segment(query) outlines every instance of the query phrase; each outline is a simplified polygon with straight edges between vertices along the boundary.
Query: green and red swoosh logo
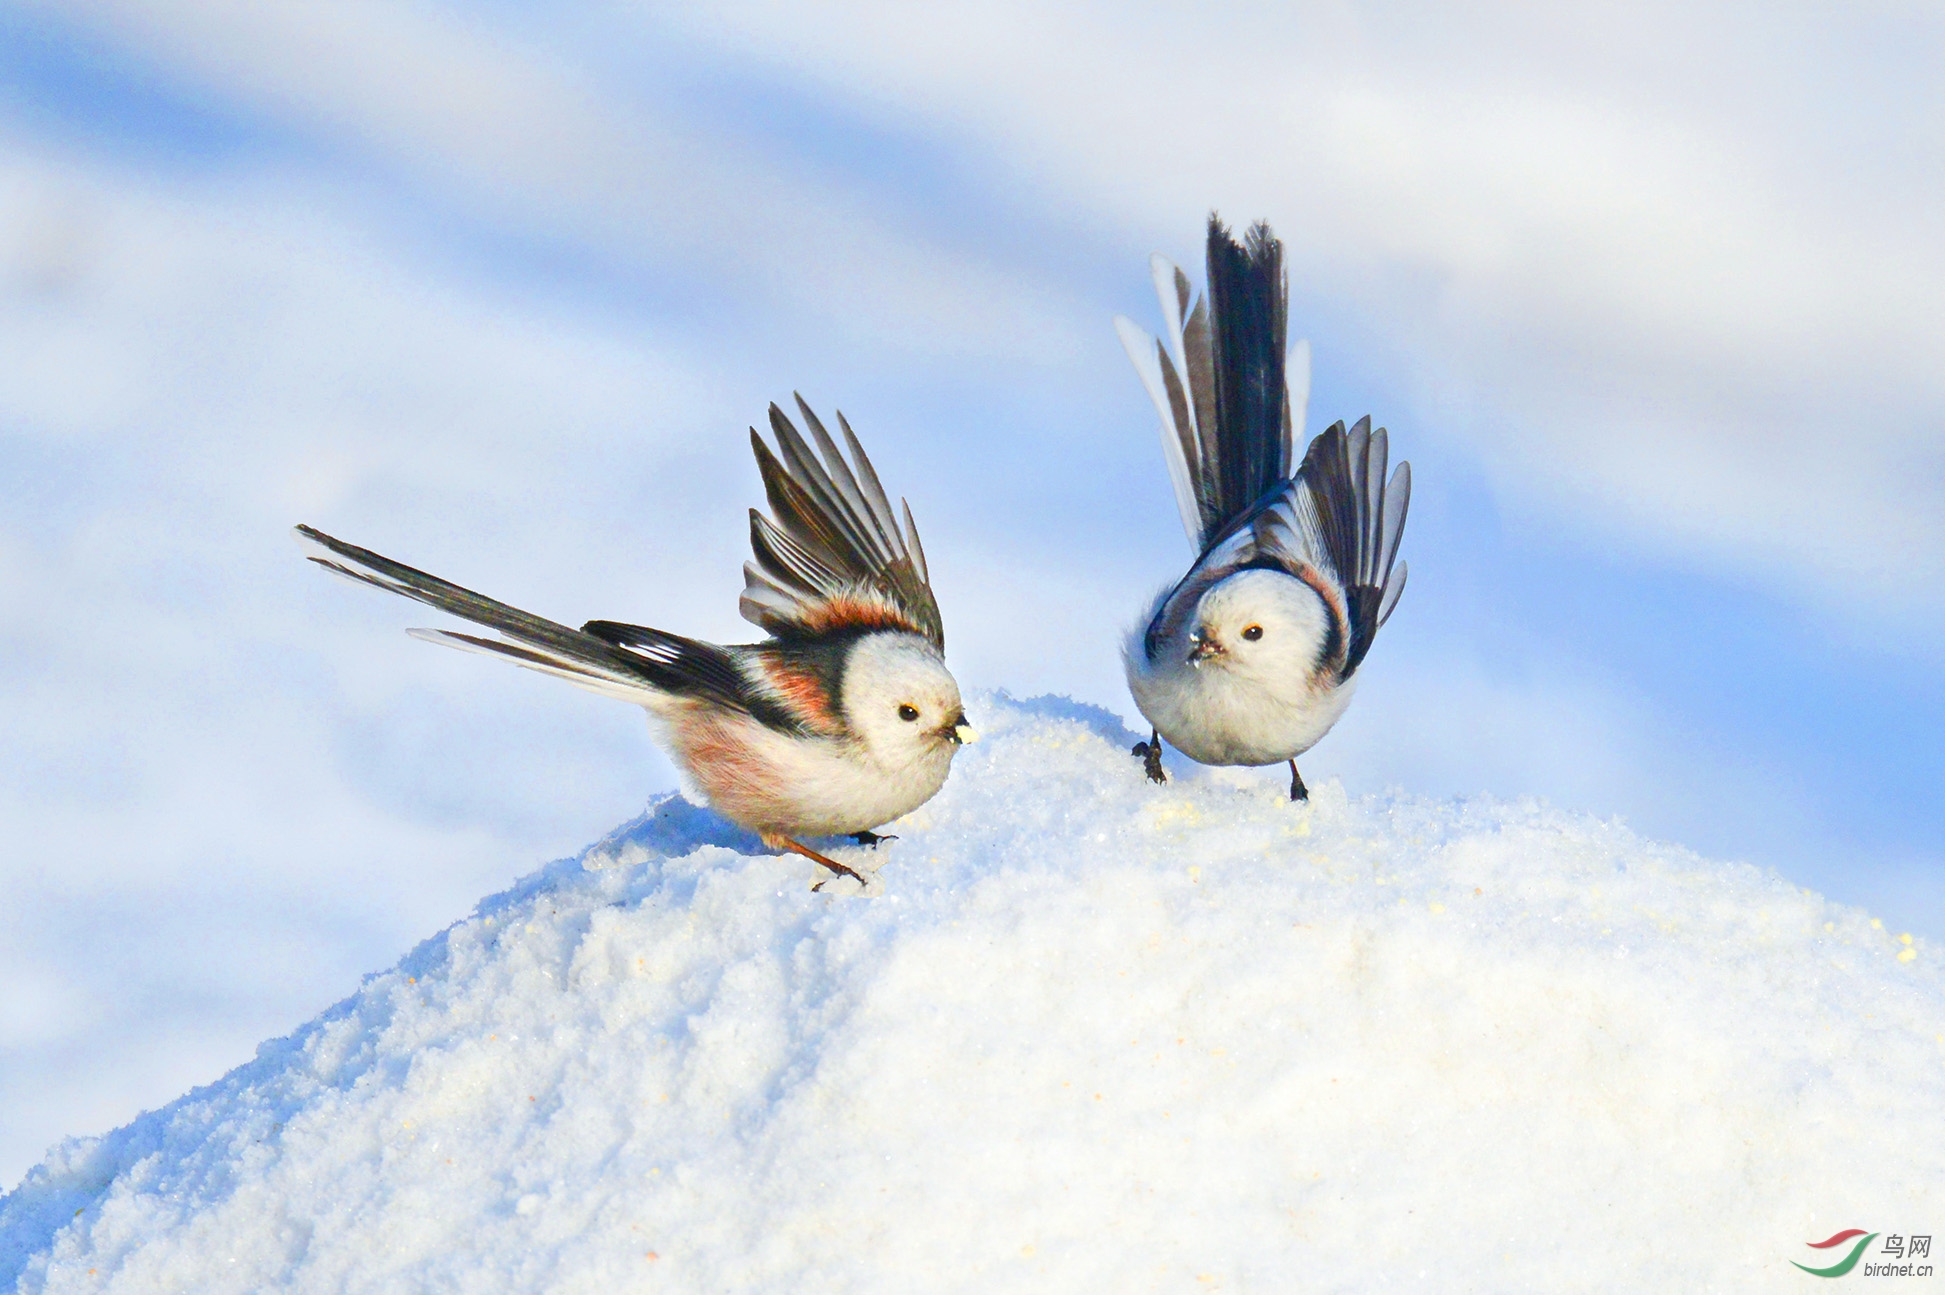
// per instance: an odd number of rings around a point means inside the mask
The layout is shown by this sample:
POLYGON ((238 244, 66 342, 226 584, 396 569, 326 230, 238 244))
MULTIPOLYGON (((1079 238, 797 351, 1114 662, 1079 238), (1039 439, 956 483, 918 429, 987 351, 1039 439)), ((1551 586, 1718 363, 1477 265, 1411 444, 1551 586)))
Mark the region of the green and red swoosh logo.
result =
POLYGON ((1844 1276, 1854 1268, 1866 1247, 1878 1234, 1873 1232, 1866 1234, 1861 1229, 1851 1228, 1840 1231, 1824 1241, 1807 1243, 1813 1249, 1827 1249, 1838 1246, 1854 1238, 1859 1238, 1846 1257, 1834 1265, 1826 1268, 1812 1268, 1792 1261, 1793 1265, 1807 1273, 1820 1277, 1833 1278, 1844 1276))

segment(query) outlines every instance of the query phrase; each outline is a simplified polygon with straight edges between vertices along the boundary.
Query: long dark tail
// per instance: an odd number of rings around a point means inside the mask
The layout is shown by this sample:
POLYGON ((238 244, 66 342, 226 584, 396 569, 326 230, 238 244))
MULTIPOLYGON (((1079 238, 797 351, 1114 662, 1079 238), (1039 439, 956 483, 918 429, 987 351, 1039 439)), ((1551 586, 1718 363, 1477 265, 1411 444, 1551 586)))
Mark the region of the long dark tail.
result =
POLYGON ((1257 223, 1239 244, 1212 213, 1207 240, 1207 296, 1194 302, 1188 276, 1158 255, 1151 261, 1164 321, 1163 340, 1150 337, 1127 317, 1117 317, 1115 327, 1160 417, 1164 452, 1179 511, 1191 542, 1204 554, 1288 479, 1294 461, 1293 438, 1303 419, 1309 388, 1309 351, 1304 342, 1287 354, 1287 290, 1280 245, 1265 224, 1257 223))
POLYGON ((1207 279, 1212 318, 1211 354, 1216 437, 1216 462, 1203 468, 1213 479, 1219 531, 1289 477, 1293 435, 1286 384, 1287 290, 1280 245, 1264 222, 1250 227, 1242 244, 1233 239, 1214 213, 1208 225, 1207 279))
MULTIPOLYGON (((670 664, 633 651, 591 634, 535 616, 365 549, 344 542, 303 524, 294 530, 310 561, 334 573, 411 599, 491 629, 503 637, 497 640, 451 631, 420 629, 409 631, 416 638, 492 655, 565 679, 591 691, 641 704, 694 691, 693 685, 670 664)), ((720 653, 713 645, 695 644, 699 648, 720 653)))

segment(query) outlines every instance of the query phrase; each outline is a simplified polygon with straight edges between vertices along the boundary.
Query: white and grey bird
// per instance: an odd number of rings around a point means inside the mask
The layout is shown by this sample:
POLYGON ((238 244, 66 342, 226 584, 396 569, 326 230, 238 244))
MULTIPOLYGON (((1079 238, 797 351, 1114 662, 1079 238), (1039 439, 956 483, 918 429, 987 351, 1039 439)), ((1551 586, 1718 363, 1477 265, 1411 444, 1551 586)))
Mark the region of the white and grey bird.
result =
POLYGON ((837 418, 851 462, 800 396, 796 402, 823 462, 777 405, 768 410, 776 451, 751 428, 751 439, 774 519, 749 511, 754 564, 747 564, 740 612, 772 636, 757 644, 722 646, 639 625, 597 620, 575 629, 529 614, 305 526, 296 528, 313 561, 337 573, 421 602, 497 632, 497 639, 449 630, 413 629, 414 637, 496 656, 645 708, 662 743, 691 783, 723 817, 758 833, 769 847, 801 854, 834 873, 864 878, 802 842, 804 836, 852 835, 862 845, 885 840, 870 830, 915 810, 938 792, 968 731, 957 683, 945 664, 942 622, 908 504, 896 515, 874 470, 842 414, 837 418))
POLYGON ((1123 645, 1126 676, 1137 705, 1154 729, 1150 740, 1135 747, 1152 779, 1163 781, 1162 740, 1202 764, 1256 766, 1290 762, 1292 800, 1308 798, 1295 759, 1328 733, 1350 702, 1359 668, 1404 588, 1407 566, 1395 560, 1410 495, 1409 465, 1401 462, 1387 485, 1387 433, 1363 418, 1347 432, 1341 420, 1312 440, 1293 475, 1293 442, 1307 412, 1309 347, 1300 341, 1286 353, 1287 293, 1281 245, 1261 222, 1239 244, 1212 214, 1207 238, 1207 296, 1193 305, 1188 276, 1159 255, 1151 263, 1164 318, 1166 345, 1120 317, 1116 328, 1160 416, 1165 455, 1184 525, 1198 556, 1184 577, 1159 593, 1123 645))

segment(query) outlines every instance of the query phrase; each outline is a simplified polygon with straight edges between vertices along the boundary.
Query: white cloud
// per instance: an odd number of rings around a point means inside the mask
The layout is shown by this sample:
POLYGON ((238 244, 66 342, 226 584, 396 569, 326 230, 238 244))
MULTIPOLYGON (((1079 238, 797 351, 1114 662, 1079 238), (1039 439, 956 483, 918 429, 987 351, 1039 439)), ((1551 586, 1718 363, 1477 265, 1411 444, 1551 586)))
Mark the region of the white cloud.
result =
POLYGON ((1864 586, 1885 624, 1927 630, 1945 606, 1945 321, 1935 307, 1945 262, 1930 216, 1945 198, 1933 156, 1945 110, 1913 51, 1944 46, 1936 19, 1918 11, 1696 13, 1688 8, 1499 6, 1458 16, 1437 6, 1072 6, 720 5, 552 25, 546 45, 495 18, 429 5, 92 2, 73 16, 243 103, 367 151, 419 185, 457 188, 538 236, 591 248, 617 265, 664 273, 709 262, 706 277, 862 347, 891 346, 900 354, 1057 364, 1087 345, 1096 314, 1140 300, 1138 264, 1125 302, 1078 303, 1049 281, 950 249, 920 221, 892 219, 812 164, 698 117, 613 49, 689 43, 693 56, 811 86, 864 119, 959 142, 1117 241, 1130 229, 1189 262, 1201 211, 1270 216, 1286 239, 1301 294, 1386 351, 1356 361, 1394 391, 1393 421, 1456 437, 1484 457, 1512 500, 1658 557, 1761 578, 1814 602, 1864 586))
POLYGON ((1461 429, 1515 498, 1649 551, 1761 576, 1816 601, 1857 584, 1920 599, 1936 614, 1945 570, 1945 317, 1936 308, 1945 259, 1932 215, 1945 197, 1938 167, 1912 164, 1937 152, 1941 106, 1924 59, 1886 60, 1881 39, 1940 50, 1937 19, 1888 11, 1696 13, 1691 7, 1469 8, 1409 5, 1372 13, 1339 6, 850 6, 841 12, 752 3, 688 9, 687 30, 874 112, 974 138, 1032 171, 1053 202, 1085 205, 1105 227, 1138 229, 1180 259, 1193 260, 1197 216, 1213 204, 1238 220, 1267 214, 1287 240, 1296 283, 1396 349, 1386 368, 1425 424, 1451 424, 1450 385, 1466 386, 1477 408, 1461 429))
POLYGON ((858 344, 893 344, 904 350, 966 349, 1006 358, 1071 348, 1076 309, 1044 286, 978 263, 892 221, 818 172, 691 119, 646 86, 604 86, 584 68, 508 38, 480 19, 437 6, 359 0, 322 6, 294 2, 91 0, 48 9, 65 21, 86 20, 95 32, 252 112, 292 124, 343 148, 368 154, 410 184, 546 240, 592 250, 622 273, 693 274, 811 318, 858 344))
POLYGON ((518 871, 601 831, 671 780, 636 713, 422 647, 398 632, 419 618, 309 571, 287 534, 300 519, 336 526, 564 617, 625 612, 716 630, 734 623, 731 578, 740 559, 737 412, 721 407, 721 373, 702 357, 595 316, 513 303, 442 276, 375 234, 367 211, 296 184, 174 186, 56 156, 15 135, 0 170, 0 658, 6 909, 0 925, 22 999, 1 1022, 1 1164, 21 1165, 62 1128, 89 1128, 214 1075, 518 871), (611 553, 648 553, 701 514, 728 524, 695 528, 682 565, 613 561, 611 553), (137 1017, 168 1021, 167 1045, 131 1050, 119 1043, 137 1017), (58 220, 77 232, 51 273, 35 232, 58 220), (677 474, 655 471, 708 443, 730 451, 677 474))

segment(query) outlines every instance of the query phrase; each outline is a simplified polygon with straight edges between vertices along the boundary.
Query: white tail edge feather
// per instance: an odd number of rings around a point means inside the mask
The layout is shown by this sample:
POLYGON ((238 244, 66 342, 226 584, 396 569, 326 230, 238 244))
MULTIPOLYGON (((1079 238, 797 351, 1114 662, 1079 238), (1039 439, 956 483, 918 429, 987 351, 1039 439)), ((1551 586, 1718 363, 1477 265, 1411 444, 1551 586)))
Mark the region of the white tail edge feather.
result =
POLYGON ((1160 347, 1156 340, 1125 316, 1115 316, 1114 326, 1127 354, 1157 411, 1164 454, 1179 514, 1192 550, 1199 552, 1201 547, 1200 513, 1189 465, 1184 458, 1161 368, 1160 347))
MULTIPOLYGON (((1285 381, 1291 419, 1291 453, 1295 452, 1294 447, 1308 445, 1305 429, 1311 384, 1311 348, 1307 339, 1298 339, 1288 350, 1285 366, 1285 381)), ((1286 477, 1294 470, 1295 464, 1286 462, 1282 468, 1282 475, 1286 477)))

